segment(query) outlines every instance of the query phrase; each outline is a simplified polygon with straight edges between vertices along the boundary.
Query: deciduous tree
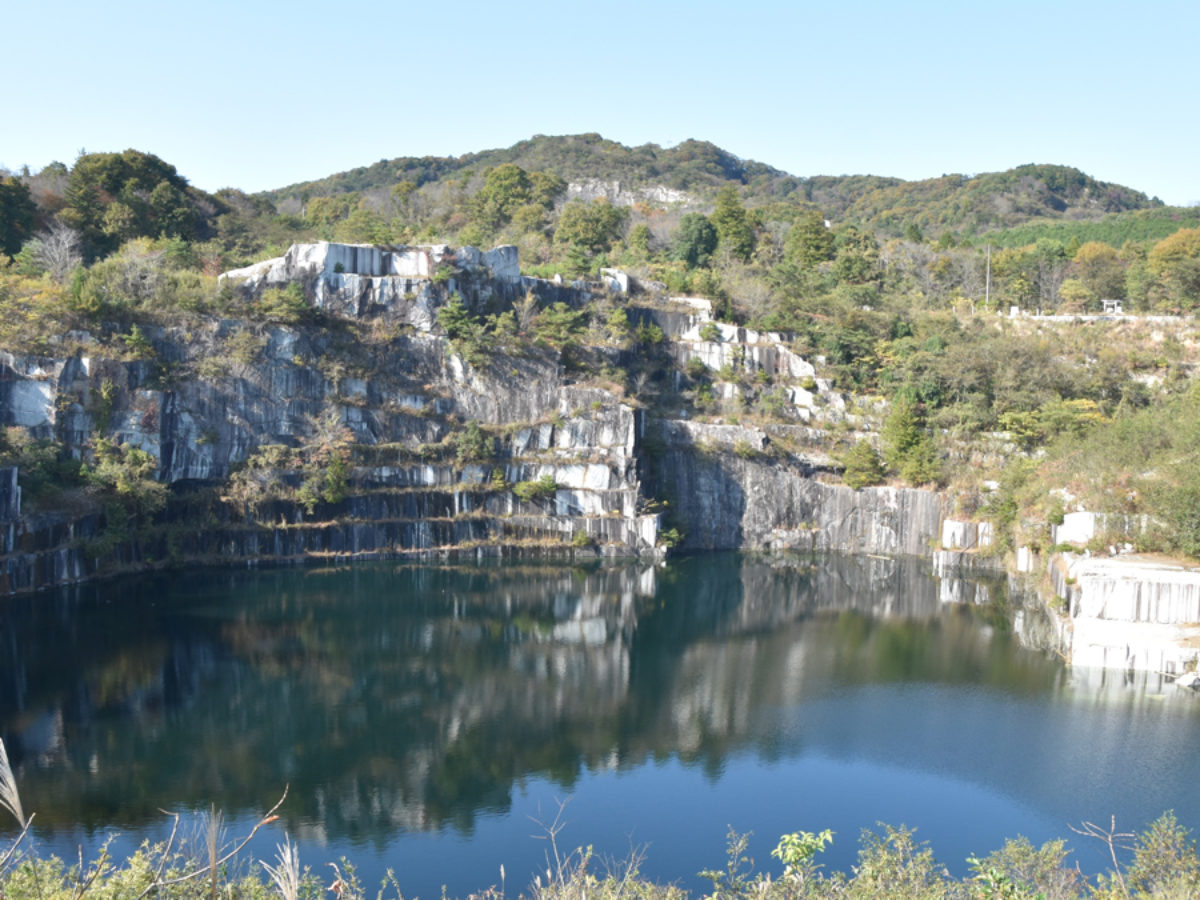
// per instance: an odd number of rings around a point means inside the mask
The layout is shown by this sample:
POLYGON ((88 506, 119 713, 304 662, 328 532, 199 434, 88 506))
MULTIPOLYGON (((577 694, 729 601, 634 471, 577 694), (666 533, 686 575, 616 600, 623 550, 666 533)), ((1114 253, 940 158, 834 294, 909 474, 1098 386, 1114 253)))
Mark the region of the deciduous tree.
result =
POLYGON ((1172 307, 1183 310, 1192 310, 1200 307, 1200 228, 1189 228, 1180 230, 1158 242, 1150 251, 1147 258, 1148 271, 1157 278, 1164 292, 1165 300, 1172 307))

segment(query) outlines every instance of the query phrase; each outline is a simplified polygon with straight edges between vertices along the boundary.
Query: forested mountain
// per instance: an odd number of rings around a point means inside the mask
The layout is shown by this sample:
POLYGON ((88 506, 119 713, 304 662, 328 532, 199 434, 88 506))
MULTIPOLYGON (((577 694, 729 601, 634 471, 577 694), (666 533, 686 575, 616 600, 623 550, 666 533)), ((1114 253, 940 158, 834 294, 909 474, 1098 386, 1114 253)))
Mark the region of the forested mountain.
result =
POLYGON ((831 222, 852 224, 895 237, 914 227, 931 234, 948 232, 961 236, 1043 220, 1094 221, 1114 213, 1158 208, 1164 204, 1128 187, 1097 181, 1074 167, 1025 164, 1005 172, 946 176, 915 181, 867 175, 797 177, 759 162, 743 160, 707 142, 692 140, 665 149, 651 143, 631 148, 593 134, 554 137, 538 136, 509 147, 450 158, 396 158, 265 193, 274 204, 302 203, 311 198, 353 193, 380 198, 399 184, 411 183, 416 190, 452 182, 464 186, 476 185, 490 168, 511 163, 528 172, 542 171, 570 182, 619 182, 626 191, 659 186, 690 194, 688 205, 705 206, 722 186, 733 185, 751 207, 779 201, 818 208, 831 222))
POLYGON ((742 160, 706 141, 689 140, 666 150, 652 143, 630 148, 592 133, 572 136, 536 136, 507 148, 471 153, 458 157, 401 157, 269 192, 265 195, 274 202, 300 196, 325 196, 349 192, 370 192, 409 180, 417 187, 449 179, 465 180, 502 164, 514 164, 527 171, 544 171, 568 181, 619 181, 630 189, 657 185, 709 195, 728 182, 746 186, 756 195, 786 195, 796 190, 801 180, 759 162, 742 160))

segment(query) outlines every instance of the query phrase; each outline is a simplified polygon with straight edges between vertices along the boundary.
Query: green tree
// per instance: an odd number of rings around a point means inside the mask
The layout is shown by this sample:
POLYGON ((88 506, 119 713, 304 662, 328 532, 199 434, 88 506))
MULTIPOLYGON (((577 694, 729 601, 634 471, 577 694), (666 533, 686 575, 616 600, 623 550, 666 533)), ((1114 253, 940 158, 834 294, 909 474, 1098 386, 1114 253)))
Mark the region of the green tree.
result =
POLYGON ((265 321, 293 325, 309 322, 314 319, 316 311, 306 298, 300 285, 293 281, 284 288, 269 288, 264 290, 253 310, 255 316, 265 321))
POLYGON ((566 191, 567 183, 564 179, 551 172, 540 171, 532 173, 529 177, 529 189, 530 201, 548 209, 552 207, 560 196, 566 191))
POLYGON ((861 439, 846 453, 842 460, 844 466, 843 479, 848 486, 856 490, 862 487, 880 484, 884 481, 885 473, 883 465, 878 453, 869 441, 861 439))
POLYGON ((819 211, 808 211, 789 231, 785 241, 785 259, 803 268, 811 268, 834 258, 834 235, 826 226, 824 218, 819 211))
POLYGON ((308 200, 304 207, 304 216, 307 221, 317 225, 331 226, 347 218, 357 205, 358 198, 357 194, 344 194, 336 196, 318 197, 308 200))
POLYGON ((624 309, 617 308, 613 310, 609 315, 606 323, 606 327, 613 342, 622 345, 629 341, 632 331, 627 314, 624 309))
POLYGON ((562 209, 554 237, 555 244, 566 250, 571 268, 578 274, 582 274, 590 269, 595 256, 609 251, 612 245, 620 236, 628 217, 628 210, 614 207, 606 198, 590 202, 572 201, 562 209))
MULTIPOLYGON (((61 220, 78 231, 82 238, 86 257, 90 260, 111 252, 129 238, 176 236, 190 239, 199 236, 199 225, 203 216, 198 201, 203 195, 194 191, 172 166, 155 156, 134 150, 119 153, 82 154, 72 168, 64 195, 65 205, 60 214, 61 220)), ((212 216, 220 206, 214 197, 204 200, 212 216)))
POLYGON ((1059 287, 1058 295, 1063 304, 1062 309, 1066 312, 1074 312, 1079 313, 1083 312, 1097 300, 1096 295, 1078 278, 1066 278, 1059 287))
POLYGON ((1189 228, 1180 230, 1155 244, 1147 256, 1147 266, 1150 273, 1157 278, 1163 292, 1165 303, 1172 308, 1189 311, 1200 307, 1200 228, 1189 228))
POLYGON ((94 463, 84 474, 87 481, 102 492, 111 493, 127 512, 135 517, 155 513, 166 505, 167 487, 155 480, 158 461, 150 454, 142 450, 102 438, 97 438, 94 447, 94 463))
POLYGON ((907 394, 900 394, 896 398, 881 431, 882 457, 888 468, 894 471, 911 484, 926 484, 940 480, 940 467, 932 439, 925 426, 924 408, 907 394))
POLYGON ((713 213, 710 218, 718 236, 718 247, 727 251, 736 259, 742 262, 749 262, 754 250, 754 231, 750 224, 747 214, 736 189, 731 185, 726 185, 718 192, 713 213))
POLYGON ((518 208, 530 202, 532 186, 527 171, 510 162, 486 170, 484 184, 471 200, 470 208, 473 219, 482 227, 490 231, 496 231, 510 221, 518 208))
POLYGON ((476 420, 470 420, 462 430, 453 435, 453 443, 455 450, 455 460, 461 466, 470 463, 488 460, 493 456, 494 448, 493 439, 484 432, 476 420))
POLYGON ((11 257, 16 255, 26 241, 31 237, 34 227, 36 207, 27 186, 15 176, 0 178, 0 252, 11 257))
POLYGON ((848 226, 835 237, 836 255, 833 270, 835 278, 840 282, 848 284, 865 284, 879 281, 881 274, 879 260, 879 246, 874 236, 853 226, 848 226))
POLYGON ((116 244, 120 245, 138 235, 141 230, 141 224, 136 213, 132 207, 120 201, 114 201, 107 206, 101 224, 101 231, 116 244))
POLYGON ((1108 244, 1095 241, 1089 241, 1081 245, 1073 256, 1072 269, 1076 277, 1091 293, 1094 297, 1101 299, 1121 299, 1125 298, 1125 267, 1117 250, 1108 244))
POLYGON ((649 261, 651 253, 650 248, 650 242, 651 234, 649 226, 645 223, 639 223, 630 230, 626 240, 627 251, 637 262, 642 263, 649 261))
POLYGON ((417 184, 410 180, 402 180, 393 186, 390 193, 401 217, 406 218, 411 215, 412 196, 417 190, 417 184))
POLYGON ((688 213, 683 216, 672 241, 671 254, 672 258, 681 261, 690 269, 707 265, 718 244, 717 228, 701 213, 688 213))
POLYGON ((450 298, 448 303, 440 309, 437 315, 438 322, 450 339, 455 340, 464 338, 470 335, 473 318, 463 303, 461 297, 455 292, 450 298))
MULTIPOLYGON (((438 312, 438 321, 450 340, 450 349, 461 356, 471 365, 477 368, 484 366, 488 361, 495 342, 495 336, 487 331, 487 325, 469 312, 462 302, 458 293, 451 295, 450 301, 438 312)), ((493 323, 494 327, 499 321, 494 319, 493 323)))
POLYGON ((560 350, 575 343, 585 327, 585 315, 561 302, 557 302, 542 311, 534 321, 534 339, 560 350))

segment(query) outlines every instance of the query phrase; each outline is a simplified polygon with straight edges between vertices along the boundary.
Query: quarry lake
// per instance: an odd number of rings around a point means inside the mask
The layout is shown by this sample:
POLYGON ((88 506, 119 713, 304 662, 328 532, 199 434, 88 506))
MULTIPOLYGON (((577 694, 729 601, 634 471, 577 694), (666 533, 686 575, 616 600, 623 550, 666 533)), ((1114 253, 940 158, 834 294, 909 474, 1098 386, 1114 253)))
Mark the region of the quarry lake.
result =
POLYGON ((118 854, 169 833, 163 810, 185 812, 183 833, 196 842, 205 810, 222 810, 229 839, 244 833, 288 789, 279 820, 261 831, 251 849, 268 859, 286 833, 299 842, 301 862, 325 877, 327 862, 350 858, 371 895, 389 868, 406 897, 461 896, 499 882, 502 863, 512 895, 545 869, 547 830, 559 815, 559 847, 594 845, 597 857, 625 857, 644 846, 643 875, 700 889, 699 870, 723 867, 726 830, 751 831, 756 869, 778 872, 770 850, 784 831, 834 829, 826 867, 850 869, 863 827, 907 824, 956 875, 966 872, 965 857, 998 849, 1007 837, 1068 838, 1085 870, 1102 868, 1100 852, 1068 829, 1084 820, 1138 830, 1170 808, 1188 828, 1200 828, 1200 698, 1157 677, 1065 668, 1048 647, 1051 628, 1033 609, 1019 609, 999 582, 940 581, 917 559, 714 556, 645 563, 359 564, 345 567, 171 572, 6 601, 0 619, 0 726, 40 848, 67 856, 94 853, 112 831, 118 854))

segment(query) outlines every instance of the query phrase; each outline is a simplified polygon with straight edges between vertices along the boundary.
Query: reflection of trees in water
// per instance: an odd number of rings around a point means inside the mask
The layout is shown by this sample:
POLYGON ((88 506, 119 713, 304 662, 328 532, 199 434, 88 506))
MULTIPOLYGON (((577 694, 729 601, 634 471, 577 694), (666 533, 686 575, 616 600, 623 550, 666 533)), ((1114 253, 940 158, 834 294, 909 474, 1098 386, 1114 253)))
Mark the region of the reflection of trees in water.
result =
POLYGON ((768 712, 819 696, 838 684, 889 680, 979 681, 1020 689, 1046 686, 1054 668, 1014 652, 1009 634, 967 608, 945 608, 921 563, 848 556, 800 564, 727 556, 681 560, 665 568, 637 565, 581 569, 552 566, 372 566, 148 579, 77 593, 48 612, 32 603, 13 609, 13 641, 0 653, 4 735, 20 764, 22 783, 42 825, 141 823, 162 807, 216 804, 233 813, 269 802, 286 782, 292 785, 286 812, 294 822, 320 822, 326 834, 381 839, 394 830, 451 826, 469 832, 478 812, 507 810, 514 781, 537 774, 569 786, 582 770, 677 755, 718 770, 730 751, 749 744, 777 753, 768 712))

